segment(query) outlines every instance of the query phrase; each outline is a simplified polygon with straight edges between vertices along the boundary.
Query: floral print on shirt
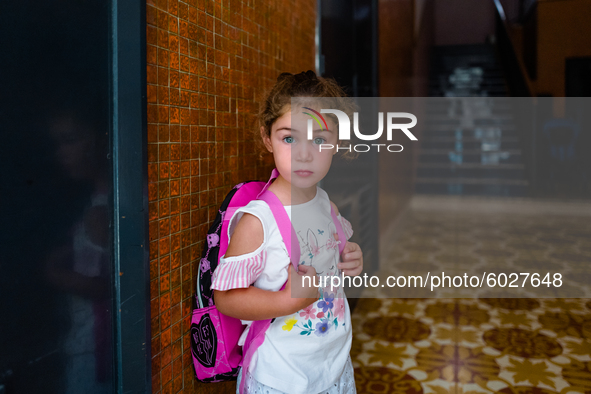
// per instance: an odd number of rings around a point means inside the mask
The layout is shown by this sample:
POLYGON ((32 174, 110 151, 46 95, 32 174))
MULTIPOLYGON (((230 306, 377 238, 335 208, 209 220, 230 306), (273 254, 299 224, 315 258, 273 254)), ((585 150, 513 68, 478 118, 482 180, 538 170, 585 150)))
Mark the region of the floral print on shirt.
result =
POLYGON ((345 310, 344 298, 340 297, 337 298, 335 293, 322 292, 322 295, 318 301, 301 310, 298 314, 300 319, 296 319, 293 315, 284 320, 285 325, 281 326, 284 331, 291 331, 294 327, 300 331, 300 335, 309 335, 314 334, 317 336, 322 337, 330 333, 332 329, 337 330, 339 326, 344 326, 345 310))
MULTIPOLYGON (((321 295, 318 301, 284 319, 282 328, 283 332, 299 332, 299 335, 306 336, 315 335, 319 337, 323 337, 345 326, 346 313, 345 296, 342 286, 332 289, 327 286, 321 289, 321 295)), ((302 259, 301 264, 314 267, 318 275, 327 276, 340 276, 341 272, 337 266, 339 259, 338 245, 342 242, 335 239, 336 229, 334 222, 329 221, 324 229, 314 228, 309 228, 303 232, 297 232, 301 248, 302 259)), ((352 233, 349 221, 342 220, 343 229, 348 238, 352 233)))

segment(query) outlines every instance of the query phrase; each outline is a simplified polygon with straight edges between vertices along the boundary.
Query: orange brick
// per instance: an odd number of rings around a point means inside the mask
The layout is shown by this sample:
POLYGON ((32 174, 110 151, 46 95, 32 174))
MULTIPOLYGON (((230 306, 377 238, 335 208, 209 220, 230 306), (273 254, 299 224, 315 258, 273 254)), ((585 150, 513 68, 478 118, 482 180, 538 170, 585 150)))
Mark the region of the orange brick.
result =
POLYGON ((273 165, 269 154, 261 161, 256 161, 254 133, 247 132, 255 124, 258 107, 256 100, 264 90, 273 84, 277 75, 283 71, 296 72, 314 68, 314 46, 315 1, 304 0, 294 9, 292 4, 263 0, 254 7, 239 0, 232 0, 228 3, 211 0, 146 0, 146 18, 148 179, 150 255, 150 274, 153 393, 200 392, 200 383, 195 381, 189 343, 191 304, 195 283, 195 275, 207 230, 214 219, 218 207, 230 187, 241 181, 266 177, 273 165), (274 37, 290 37, 288 41, 274 37))

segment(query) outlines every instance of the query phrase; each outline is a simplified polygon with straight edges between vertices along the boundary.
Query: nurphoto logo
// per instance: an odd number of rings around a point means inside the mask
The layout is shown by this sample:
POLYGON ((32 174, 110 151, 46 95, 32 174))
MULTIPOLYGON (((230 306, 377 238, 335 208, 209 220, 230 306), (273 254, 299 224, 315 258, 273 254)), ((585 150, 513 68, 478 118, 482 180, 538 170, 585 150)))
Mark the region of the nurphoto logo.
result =
MULTIPOLYGON (((322 130, 328 129, 327 123, 322 114, 327 113, 335 115, 338 120, 339 131, 338 136, 339 140, 351 140, 351 123, 347 114, 341 110, 331 109, 321 109, 320 112, 308 107, 302 107, 311 112, 302 112, 313 119, 308 119, 307 126, 307 136, 308 140, 313 140, 313 133, 314 121, 320 126, 322 130)), ((388 142, 392 140, 393 131, 398 130, 402 131, 410 140, 417 141, 417 138, 408 130, 417 124, 417 119, 415 115, 405 112, 386 112, 386 134, 388 142), (409 119, 410 123, 394 123, 394 119, 399 119, 401 118, 409 119)), ((378 112, 378 129, 376 133, 370 135, 362 134, 359 129, 359 112, 353 112, 353 131, 356 137, 364 141, 373 141, 377 140, 382 136, 384 129, 384 112, 378 112)), ((379 153, 381 147, 386 147, 387 151, 392 152, 402 152, 403 146, 399 144, 356 144, 345 147, 337 147, 337 151, 344 150, 359 152, 366 152, 370 151, 372 146, 376 147, 379 153)), ((326 149, 333 149, 335 145, 329 144, 319 144, 319 150, 326 149)))

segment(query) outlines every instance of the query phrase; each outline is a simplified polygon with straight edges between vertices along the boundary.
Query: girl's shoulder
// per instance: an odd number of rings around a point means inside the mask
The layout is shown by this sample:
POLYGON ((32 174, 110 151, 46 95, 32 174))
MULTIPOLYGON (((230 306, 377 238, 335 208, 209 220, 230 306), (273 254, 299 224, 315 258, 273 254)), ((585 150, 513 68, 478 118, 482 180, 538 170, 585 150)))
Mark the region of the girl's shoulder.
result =
POLYGON ((329 199, 327 192, 319 186, 317 186, 317 192, 321 193, 320 194, 320 198, 324 199, 325 200, 329 199))
POLYGON ((268 205, 264 201, 256 200, 251 200, 248 204, 242 207, 238 208, 230 219, 228 227, 228 233, 231 238, 238 224, 246 213, 247 219, 240 227, 240 231, 255 231, 260 232, 262 226, 262 232, 264 236, 263 244, 267 239, 274 226, 275 222, 271 211, 268 205))
POLYGON ((227 251, 225 257, 234 256, 248 257, 252 255, 260 253, 265 247, 269 238, 268 233, 269 224, 265 210, 258 201, 253 200, 246 205, 237 209, 234 212, 228 223, 227 234, 229 242, 227 251))
POLYGON ((248 204, 242 207, 237 209, 230 221, 238 220, 241 218, 242 214, 247 213, 257 217, 261 221, 263 226, 269 224, 270 220, 273 220, 273 215, 267 203, 261 200, 251 200, 248 204))
POLYGON ((237 209, 230 219, 228 226, 228 238, 229 242, 228 255, 246 257, 250 257, 265 251, 270 253, 285 249, 280 233, 270 208, 264 201, 256 200, 252 200, 246 205, 237 209))
POLYGON ((318 186, 317 188, 317 192, 319 195, 319 199, 320 203, 325 211, 327 208, 330 212, 331 204, 335 210, 335 212, 338 212, 336 206, 330 199, 327 192, 325 190, 318 186))

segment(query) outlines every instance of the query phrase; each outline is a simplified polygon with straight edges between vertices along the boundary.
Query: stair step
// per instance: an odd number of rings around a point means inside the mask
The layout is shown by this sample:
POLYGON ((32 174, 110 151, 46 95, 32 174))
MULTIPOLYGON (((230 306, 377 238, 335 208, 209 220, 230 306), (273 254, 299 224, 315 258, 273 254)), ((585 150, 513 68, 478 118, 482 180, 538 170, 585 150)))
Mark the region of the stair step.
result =
POLYGON ((423 178, 420 177, 416 179, 416 184, 445 184, 449 183, 474 184, 487 184, 510 185, 521 185, 525 186, 529 184, 526 180, 511 179, 499 178, 489 178, 485 179, 479 178, 423 178))
MULTIPOLYGON (((513 101, 510 97, 498 98, 491 100, 485 97, 480 100, 487 101, 491 106, 495 107, 499 105, 506 105, 510 107, 513 103, 513 101)), ((434 105, 432 106, 447 105, 449 101, 453 100, 455 101, 462 100, 462 98, 456 98, 443 100, 440 98, 426 98, 426 102, 429 106, 434 105)), ((470 98, 469 100, 472 101, 476 99, 470 98)))
MULTIPOLYGON (((432 143, 438 143, 455 142, 458 140, 454 137, 438 136, 430 136, 432 137, 422 139, 422 144, 427 142, 432 143)), ((474 143, 481 143, 482 139, 471 136, 466 136, 467 132, 465 129, 463 135, 460 141, 465 144, 474 143)), ((502 135, 500 139, 502 143, 517 143, 520 141, 518 137, 514 137, 510 136, 502 135)), ((436 132, 438 130, 433 130, 436 132)))
POLYGON ((435 120, 431 119, 425 119, 421 124, 425 131, 437 132, 442 131, 455 131, 459 128, 462 132, 462 135, 470 134, 473 135, 476 129, 499 129, 501 134, 506 131, 516 131, 515 127, 510 128, 515 122, 511 119, 487 119, 479 118, 473 119, 471 123, 461 122, 465 119, 459 118, 454 119, 443 117, 435 120), (469 125, 472 127, 465 127, 469 125))
POLYGON ((439 149, 433 148, 435 149, 420 149, 419 152, 422 155, 426 155, 430 156, 435 155, 447 154, 451 152, 466 155, 479 155, 483 153, 507 153, 513 155, 521 155, 521 149, 490 150, 486 150, 475 148, 477 149, 463 149, 459 151, 452 150, 446 149, 439 149))
MULTIPOLYGON (((488 92, 488 94, 498 92, 505 92, 507 87, 503 84, 494 85, 490 85, 482 84, 477 87, 471 87, 461 88, 455 87, 451 85, 442 85, 438 84, 436 85, 432 85, 428 87, 429 91, 439 91, 444 92, 451 91, 464 91, 468 94, 469 93, 478 93, 479 96, 481 92, 488 92)), ((487 97, 486 95, 481 97, 487 97)))
MULTIPOLYGON (((491 76, 485 74, 481 81, 480 86, 496 86, 494 85, 505 86, 505 79, 501 75, 497 76, 491 76)), ((430 78, 429 81, 428 86, 438 86, 442 84, 441 78, 446 83, 450 83, 448 77, 450 74, 447 73, 440 76, 440 78, 430 78)))
POLYGON ((441 168, 446 169, 479 169, 502 170, 519 170, 524 169, 524 164, 502 164, 504 163, 496 164, 468 163, 463 163, 459 164, 453 163, 426 163, 420 162, 416 164, 418 168, 422 168, 437 169, 441 168))
POLYGON ((461 162, 461 164, 481 164, 491 166, 496 165, 491 163, 494 159, 499 164, 521 164, 523 160, 520 152, 509 154, 508 151, 495 151, 493 152, 481 150, 477 153, 456 152, 452 150, 449 150, 444 153, 436 154, 425 154, 419 151, 419 163, 424 164, 453 164, 458 165, 457 162, 461 162), (484 161, 487 161, 491 164, 483 164, 484 161))
MULTIPOLYGON (((434 136, 432 139, 420 138, 421 148, 420 146, 419 152, 423 152, 431 150, 435 150, 443 152, 455 152, 457 148, 455 139, 450 139, 447 141, 433 141, 434 136)), ((521 152, 519 141, 513 141, 501 140, 499 150, 502 151, 521 152)), ((459 141, 464 152, 476 150, 482 150, 482 141, 479 140, 468 142, 464 139, 459 141)))
MULTIPOLYGON (((433 138, 437 138, 444 137, 455 141, 456 135, 455 129, 450 126, 446 126, 445 128, 437 129, 427 129, 422 131, 421 141, 433 141, 433 138)), ((514 129, 509 129, 501 128, 501 135, 504 137, 519 138, 518 132, 514 129)), ((463 141, 468 136, 473 137, 474 133, 473 129, 462 129, 462 138, 458 141, 463 141)), ((461 128, 458 124, 457 129, 461 128)))
POLYGON ((521 181, 525 179, 525 172, 523 168, 511 168, 509 164, 483 165, 480 163, 468 163, 461 165, 452 166, 448 163, 445 165, 435 165, 432 167, 428 167, 429 163, 422 163, 417 169, 417 178, 431 178, 435 179, 440 178, 463 178, 488 179, 495 178, 511 180, 517 180, 521 181))
MULTIPOLYGON (((485 117, 481 116, 474 116, 472 119, 476 122, 489 122, 497 124, 498 123, 507 123, 512 122, 514 118, 512 114, 493 114, 485 117)), ((439 122, 451 122, 453 121, 458 122, 464 120, 466 117, 463 115, 459 115, 455 114, 450 116, 451 115, 428 114, 426 117, 426 123, 439 122)))
POLYGON ((482 66, 494 67, 498 67, 497 61, 494 56, 486 55, 461 55, 457 56, 443 56, 436 60, 435 63, 436 64, 443 67, 462 67, 464 68, 482 66))
MULTIPOLYGON (((439 137, 424 137, 420 139, 421 147, 419 152, 423 152, 429 150, 439 150, 443 152, 456 151, 456 143, 460 143, 464 152, 475 150, 482 150, 482 140, 468 137, 464 137, 457 142, 455 138, 439 137)), ((500 141, 500 150, 520 151, 520 144, 517 138, 504 137, 500 141)))
MULTIPOLYGON (((504 75, 501 70, 483 69, 483 73, 482 78, 479 82, 483 83, 491 84, 495 83, 500 84, 505 84, 505 79, 504 75)), ((429 86, 440 84, 446 84, 451 83, 448 78, 456 72, 456 69, 451 69, 449 70, 440 70, 437 74, 433 74, 429 75, 428 82, 429 86)))
POLYGON ((463 92, 451 90, 448 91, 444 90, 429 90, 430 97, 507 97, 507 90, 494 89, 496 90, 490 90, 475 92, 471 92, 463 91, 463 92))
MULTIPOLYGON (((452 99, 443 100, 439 98, 436 103, 435 100, 428 101, 425 113, 428 114, 434 113, 435 114, 449 114, 452 99)), ((497 99, 491 100, 487 98, 483 98, 483 100, 488 100, 488 103, 482 103, 483 106, 486 105, 487 109, 491 111, 492 114, 501 113, 513 113, 514 106, 508 103, 504 103, 497 99)), ((461 107, 457 107, 453 110, 457 113, 461 113, 464 109, 461 107)))
MULTIPOLYGON (((504 92, 485 92, 481 94, 458 94, 456 97, 506 97, 507 95, 507 91, 502 91, 504 92)), ((445 92, 437 91, 429 91, 429 97, 455 97, 450 94, 445 95, 447 94, 445 92)))
MULTIPOLYGON (((433 110, 429 109, 424 113, 423 119, 427 120, 450 119, 456 119, 460 120, 467 119, 467 115, 460 112, 454 111, 451 114, 449 111, 441 110, 433 110)), ((505 110, 499 109, 493 109, 488 112, 480 111, 479 113, 470 115, 472 119, 515 119, 514 115, 510 112, 505 110)))
POLYGON ((484 196, 513 197, 526 197, 528 194, 528 186, 519 184, 484 184, 462 183, 442 183, 438 184, 434 183, 425 183, 417 184, 414 191, 419 194, 438 195, 461 195, 484 196))
POLYGON ((433 48, 436 53, 441 54, 474 54, 489 53, 494 52, 494 47, 489 44, 458 44, 454 45, 438 45, 433 48))
MULTIPOLYGON (((428 125, 424 124, 422 126, 424 127, 423 131, 426 132, 438 133, 443 132, 454 132, 459 128, 462 132, 462 136, 468 137, 473 135, 476 129, 486 127, 491 127, 500 128, 502 137, 509 136, 504 134, 507 132, 515 132, 516 128, 513 124, 493 125, 476 125, 473 127, 461 127, 460 122, 455 121, 455 122, 447 124, 444 122, 440 122, 433 124, 428 125)), ((436 136, 446 137, 447 136, 436 134, 436 136)))

